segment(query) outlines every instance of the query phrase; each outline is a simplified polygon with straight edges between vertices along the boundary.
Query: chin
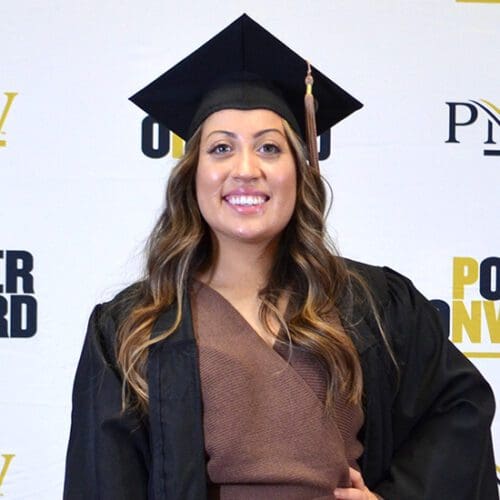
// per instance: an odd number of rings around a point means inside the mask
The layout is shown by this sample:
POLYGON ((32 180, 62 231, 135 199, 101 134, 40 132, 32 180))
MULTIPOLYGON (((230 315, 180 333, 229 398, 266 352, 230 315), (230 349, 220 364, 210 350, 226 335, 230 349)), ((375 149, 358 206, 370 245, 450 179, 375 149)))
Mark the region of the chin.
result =
POLYGON ((243 231, 239 231, 232 234, 232 239, 239 241, 242 243, 256 244, 262 245, 274 241, 280 237, 282 231, 276 232, 262 232, 250 231, 247 230, 243 231))

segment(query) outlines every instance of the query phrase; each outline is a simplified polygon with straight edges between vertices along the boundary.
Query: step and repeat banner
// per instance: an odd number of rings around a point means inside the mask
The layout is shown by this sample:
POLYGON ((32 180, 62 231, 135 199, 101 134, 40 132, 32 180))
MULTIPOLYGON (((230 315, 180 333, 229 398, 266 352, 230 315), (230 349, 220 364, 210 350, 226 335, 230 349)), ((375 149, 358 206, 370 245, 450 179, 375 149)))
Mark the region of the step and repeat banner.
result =
MULTIPOLYGON (((138 277, 142 266, 142 247, 161 209, 167 175, 182 152, 183 143, 127 101, 128 97, 245 12, 366 104, 363 108, 320 138, 321 169, 334 190, 328 226, 343 256, 391 267, 409 276, 438 309, 453 341, 476 364, 500 397, 500 84, 499 71, 500 1, 411 0, 401 1, 234 1, 220 7, 201 2, 91 0, 79 2, 21 0, 0 2, 0 494, 6 499, 60 499, 69 427, 72 383, 92 305, 107 300, 138 277)), ((500 420, 497 416, 493 429, 497 461, 500 465, 500 420)))

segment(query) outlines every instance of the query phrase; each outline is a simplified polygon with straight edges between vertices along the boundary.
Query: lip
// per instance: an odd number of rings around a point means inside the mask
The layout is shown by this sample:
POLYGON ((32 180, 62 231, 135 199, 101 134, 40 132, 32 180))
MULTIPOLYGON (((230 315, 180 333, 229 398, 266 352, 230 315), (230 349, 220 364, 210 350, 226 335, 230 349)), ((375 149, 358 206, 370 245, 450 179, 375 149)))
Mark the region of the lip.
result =
POLYGON ((226 193, 221 197, 226 198, 230 196, 261 196, 266 198, 267 199, 271 198, 268 194, 262 191, 249 188, 245 187, 241 187, 232 190, 226 193))

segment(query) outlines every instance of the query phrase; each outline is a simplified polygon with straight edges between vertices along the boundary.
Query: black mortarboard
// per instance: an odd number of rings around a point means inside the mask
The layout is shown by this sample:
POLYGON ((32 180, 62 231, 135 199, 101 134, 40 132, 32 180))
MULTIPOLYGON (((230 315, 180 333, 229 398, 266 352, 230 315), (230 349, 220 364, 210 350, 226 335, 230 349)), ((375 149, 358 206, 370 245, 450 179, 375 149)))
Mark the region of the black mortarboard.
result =
MULTIPOLYGON (((248 16, 244 14, 191 54, 130 98, 138 106, 180 137, 187 140, 207 116, 222 109, 253 109, 260 108, 271 109, 287 120, 303 138, 306 134, 304 103, 305 84, 304 79, 307 69, 307 62, 248 16)), ((316 118, 317 132, 319 135, 363 105, 315 68, 311 68, 314 79, 314 93, 317 107, 316 118)))

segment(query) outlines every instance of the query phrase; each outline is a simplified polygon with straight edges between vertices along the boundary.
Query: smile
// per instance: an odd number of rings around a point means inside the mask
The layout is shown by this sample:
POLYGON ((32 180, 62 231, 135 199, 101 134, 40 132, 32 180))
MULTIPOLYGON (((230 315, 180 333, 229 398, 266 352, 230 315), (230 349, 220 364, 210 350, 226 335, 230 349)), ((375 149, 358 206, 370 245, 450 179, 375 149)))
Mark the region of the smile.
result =
POLYGON ((267 201, 268 201, 269 197, 261 195, 230 195, 223 198, 231 205, 236 206, 252 206, 261 205, 267 201))

